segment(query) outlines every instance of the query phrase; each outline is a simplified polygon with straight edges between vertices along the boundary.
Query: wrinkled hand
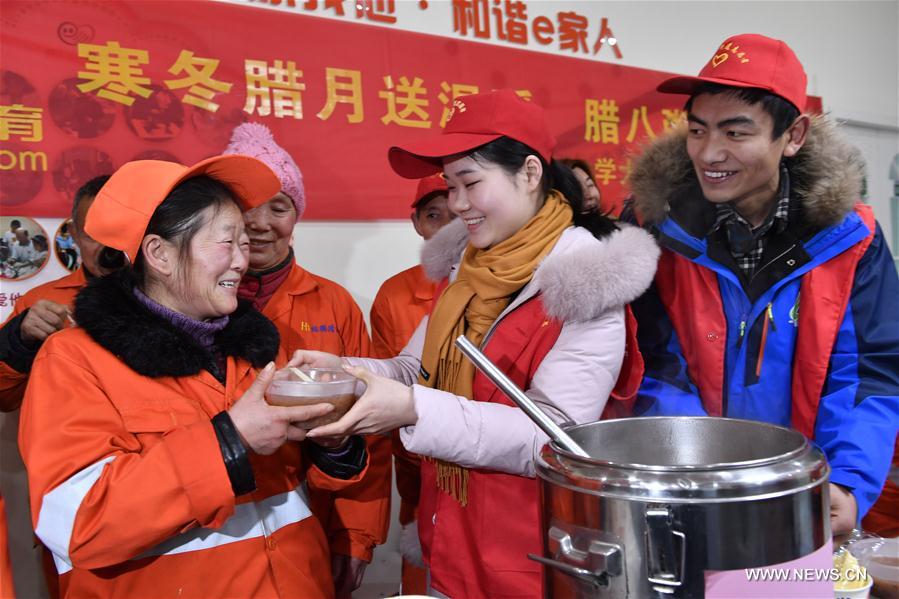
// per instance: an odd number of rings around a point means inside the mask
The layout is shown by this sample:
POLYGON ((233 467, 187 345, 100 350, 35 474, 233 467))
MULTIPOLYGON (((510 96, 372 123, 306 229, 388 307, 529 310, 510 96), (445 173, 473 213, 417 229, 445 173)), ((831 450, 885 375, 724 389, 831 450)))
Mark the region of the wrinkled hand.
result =
POLYGON ((830 483, 831 519, 832 535, 835 536, 843 535, 851 532, 856 526, 858 514, 858 507, 854 496, 850 491, 839 485, 830 483))
POLYGON ((333 410, 334 406, 330 404, 317 404, 306 406, 271 406, 265 401, 264 394, 274 377, 275 368, 274 363, 269 363, 259 374, 251 386, 243 395, 228 411, 230 416, 244 443, 257 454, 266 455, 272 454, 286 441, 302 441, 306 436, 306 429, 302 426, 304 422, 323 415, 333 410))
POLYGON ((319 368, 340 369, 343 363, 340 357, 330 353, 308 350, 296 350, 287 365, 289 367, 308 367, 319 368))
POLYGON ((41 343, 51 334, 63 328, 66 324, 70 316, 70 309, 65 305, 47 300, 39 300, 29 309, 20 326, 20 336, 25 343, 41 343))
POLYGON ((418 418, 415 407, 411 388, 394 380, 379 376, 363 368, 358 367, 344 366, 345 371, 366 383, 366 391, 343 417, 336 422, 311 429, 308 434, 309 438, 344 436, 355 434, 378 434, 390 431, 403 426, 414 424, 418 418))
POLYGON ((367 563, 361 559, 356 557, 334 554, 332 557, 332 573, 335 589, 335 595, 337 599, 346 599, 350 598, 352 592, 359 588, 363 578, 367 563))

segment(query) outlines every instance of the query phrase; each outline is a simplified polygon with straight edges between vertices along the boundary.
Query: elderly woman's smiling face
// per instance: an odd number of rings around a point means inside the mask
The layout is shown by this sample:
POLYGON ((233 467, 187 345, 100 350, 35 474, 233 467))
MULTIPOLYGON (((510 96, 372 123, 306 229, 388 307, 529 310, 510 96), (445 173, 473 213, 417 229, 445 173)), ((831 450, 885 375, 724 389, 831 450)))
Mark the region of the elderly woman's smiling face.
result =
POLYGON ((239 281, 248 268, 249 240, 244 228, 243 216, 237 204, 229 202, 220 206, 207 208, 202 216, 204 224, 181 253, 174 279, 177 283, 171 293, 176 305, 172 307, 183 314, 198 320, 206 320, 230 314, 237 309, 237 292, 239 281))

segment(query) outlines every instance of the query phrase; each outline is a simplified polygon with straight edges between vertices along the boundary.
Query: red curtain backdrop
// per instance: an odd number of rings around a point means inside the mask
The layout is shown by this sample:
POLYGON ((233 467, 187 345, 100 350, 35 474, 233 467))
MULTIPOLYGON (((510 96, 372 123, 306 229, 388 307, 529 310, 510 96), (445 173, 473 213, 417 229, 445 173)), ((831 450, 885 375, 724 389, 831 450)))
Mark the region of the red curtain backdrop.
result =
POLYGON ((56 217, 67 215, 74 191, 88 178, 114 170, 126 161, 145 158, 173 160, 189 164, 222 151, 235 124, 254 120, 269 125, 278 141, 292 154, 304 173, 308 200, 306 219, 349 220, 405 218, 415 184, 396 177, 385 158, 389 146, 439 132, 454 95, 510 86, 544 106, 559 143, 557 157, 579 157, 594 166, 604 201, 618 207, 625 196, 630 157, 648 138, 659 135, 681 117, 682 97, 655 93, 655 86, 667 73, 445 38, 306 15, 204 1, 43 2, 3 0, 0 64, 0 201, 4 215, 56 217))

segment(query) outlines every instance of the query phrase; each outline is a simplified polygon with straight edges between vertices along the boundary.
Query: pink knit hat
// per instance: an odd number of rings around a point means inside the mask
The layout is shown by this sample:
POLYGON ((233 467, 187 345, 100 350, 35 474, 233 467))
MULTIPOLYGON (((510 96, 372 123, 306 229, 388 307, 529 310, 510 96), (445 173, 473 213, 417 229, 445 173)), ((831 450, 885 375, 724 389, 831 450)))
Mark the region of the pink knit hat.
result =
POLYGON ((234 130, 229 144, 223 154, 238 154, 253 157, 265 163, 278 177, 281 183, 281 191, 292 199, 297 213, 297 221, 301 219, 305 206, 305 194, 302 173, 287 151, 277 145, 269 128, 263 124, 250 122, 239 125, 234 130))

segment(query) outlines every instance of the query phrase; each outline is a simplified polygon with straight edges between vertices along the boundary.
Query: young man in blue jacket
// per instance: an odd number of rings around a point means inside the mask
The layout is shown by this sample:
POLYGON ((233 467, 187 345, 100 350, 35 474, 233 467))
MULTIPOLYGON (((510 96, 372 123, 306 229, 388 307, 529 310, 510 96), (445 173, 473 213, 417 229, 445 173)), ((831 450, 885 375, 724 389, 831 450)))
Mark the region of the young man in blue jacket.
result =
POLYGON ((723 42, 697 77, 675 77, 662 82, 658 91, 686 95, 687 128, 656 141, 639 159, 631 175, 635 212, 643 224, 653 229, 663 250, 653 288, 633 306, 640 325, 638 335, 647 366, 636 409, 642 415, 709 415, 758 420, 799 429, 823 449, 831 466, 831 521, 834 535, 850 531, 878 499, 890 469, 899 415, 899 281, 886 241, 868 206, 859 204, 864 165, 858 151, 845 142, 827 118, 806 115, 806 74, 796 56, 784 42, 758 35, 743 33, 723 42))

